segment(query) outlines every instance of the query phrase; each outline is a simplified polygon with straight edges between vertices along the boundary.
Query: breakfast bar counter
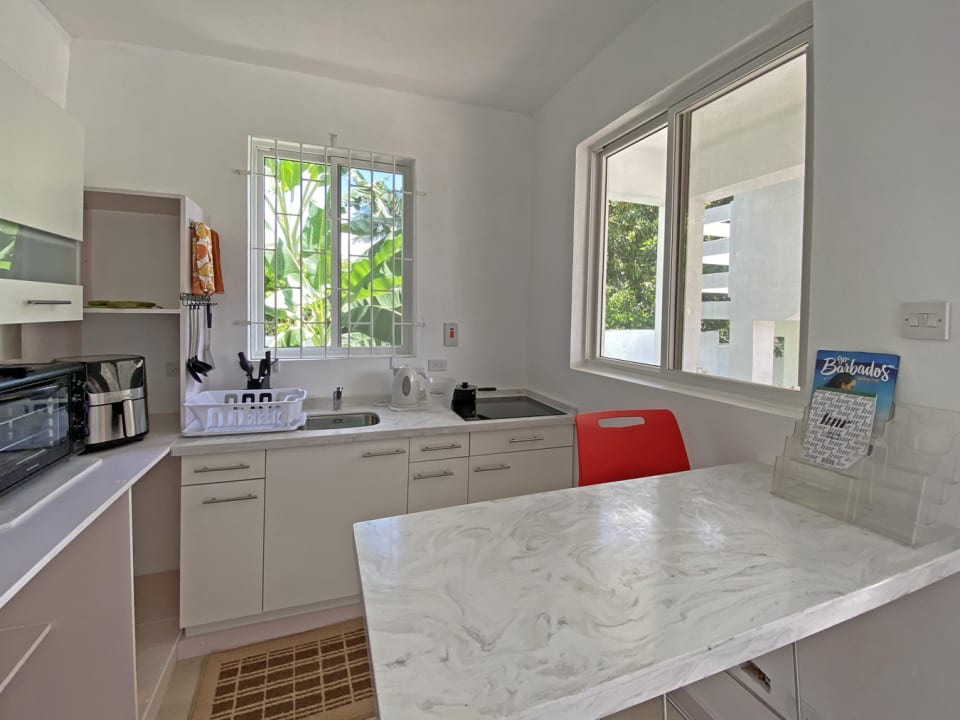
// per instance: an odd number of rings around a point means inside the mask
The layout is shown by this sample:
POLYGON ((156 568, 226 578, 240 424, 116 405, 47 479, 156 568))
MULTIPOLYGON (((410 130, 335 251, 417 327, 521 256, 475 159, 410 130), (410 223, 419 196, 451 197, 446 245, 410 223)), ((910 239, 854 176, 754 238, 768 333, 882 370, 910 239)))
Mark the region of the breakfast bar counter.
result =
POLYGON ((770 466, 748 463, 506 499, 360 523, 354 529, 380 720, 504 718, 566 720, 601 718, 829 628, 960 571, 960 541, 956 537, 914 549, 770 495, 770 466))

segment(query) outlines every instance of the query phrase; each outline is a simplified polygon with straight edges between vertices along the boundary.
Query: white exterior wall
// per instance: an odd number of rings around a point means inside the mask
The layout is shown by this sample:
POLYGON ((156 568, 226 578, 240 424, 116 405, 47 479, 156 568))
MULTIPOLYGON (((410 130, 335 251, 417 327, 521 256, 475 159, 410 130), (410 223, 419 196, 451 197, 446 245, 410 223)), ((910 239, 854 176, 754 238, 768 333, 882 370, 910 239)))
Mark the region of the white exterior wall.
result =
MULTIPOLYGON (((247 281, 246 180, 232 171, 246 168, 249 134, 322 144, 335 131, 342 145, 396 153, 416 159, 417 188, 428 194, 416 200, 417 315, 427 326, 417 332, 418 358, 409 362, 426 366, 427 357, 448 358, 448 377, 498 385, 524 385, 526 378, 526 290, 529 273, 527 247, 531 229, 532 119, 527 116, 191 54, 77 39, 74 44, 68 107, 86 126, 87 185, 184 193, 205 209, 220 234, 226 291, 215 311, 213 387, 237 386, 243 376, 237 365, 237 351, 246 349, 246 287, 247 281), (460 347, 442 349, 442 322, 460 322, 460 347)), ((274 386, 304 386, 313 395, 328 397, 335 386, 344 385, 346 395, 389 393, 391 378, 388 359, 282 361, 274 386)))

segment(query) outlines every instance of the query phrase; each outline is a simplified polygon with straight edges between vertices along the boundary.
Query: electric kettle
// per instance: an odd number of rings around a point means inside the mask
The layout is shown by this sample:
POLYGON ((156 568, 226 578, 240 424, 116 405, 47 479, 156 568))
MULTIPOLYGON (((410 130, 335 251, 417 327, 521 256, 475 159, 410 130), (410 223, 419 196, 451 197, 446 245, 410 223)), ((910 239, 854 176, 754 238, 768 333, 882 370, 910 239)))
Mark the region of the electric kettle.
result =
POLYGON ((404 365, 394 369, 390 407, 397 409, 408 409, 417 407, 426 397, 426 389, 429 382, 429 378, 423 369, 404 365))

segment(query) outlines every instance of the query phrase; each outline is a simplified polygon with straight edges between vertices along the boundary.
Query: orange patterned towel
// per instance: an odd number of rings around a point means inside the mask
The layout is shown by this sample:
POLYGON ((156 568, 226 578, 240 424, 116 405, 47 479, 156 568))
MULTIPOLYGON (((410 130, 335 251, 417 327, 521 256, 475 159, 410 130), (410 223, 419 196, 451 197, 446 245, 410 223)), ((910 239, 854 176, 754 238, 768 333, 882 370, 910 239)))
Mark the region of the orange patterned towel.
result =
POLYGON ((212 253, 215 291, 215 294, 222 294, 224 291, 224 287, 221 269, 221 255, 220 250, 219 235, 217 231, 211 229, 212 243, 212 253))
POLYGON ((191 244, 192 248, 192 262, 191 269, 192 275, 191 290, 194 295, 211 295, 217 290, 214 278, 213 246, 210 228, 202 223, 195 223, 192 228, 191 244))

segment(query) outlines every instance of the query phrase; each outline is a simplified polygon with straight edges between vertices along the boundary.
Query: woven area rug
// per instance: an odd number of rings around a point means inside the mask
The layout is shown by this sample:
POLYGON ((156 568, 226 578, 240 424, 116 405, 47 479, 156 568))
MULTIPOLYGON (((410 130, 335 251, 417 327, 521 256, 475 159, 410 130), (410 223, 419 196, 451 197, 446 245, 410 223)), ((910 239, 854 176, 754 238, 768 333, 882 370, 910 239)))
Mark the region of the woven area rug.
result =
POLYGON ((362 619, 356 619, 319 629, 213 654, 205 660, 189 720, 367 720, 375 716, 372 682, 369 666, 366 636, 362 619))

